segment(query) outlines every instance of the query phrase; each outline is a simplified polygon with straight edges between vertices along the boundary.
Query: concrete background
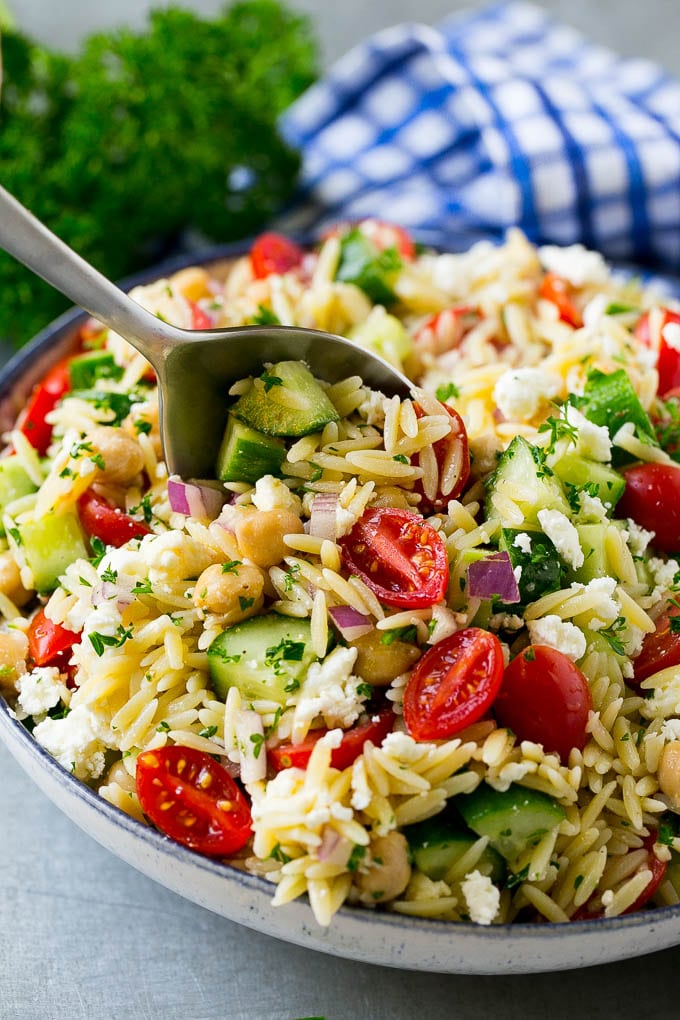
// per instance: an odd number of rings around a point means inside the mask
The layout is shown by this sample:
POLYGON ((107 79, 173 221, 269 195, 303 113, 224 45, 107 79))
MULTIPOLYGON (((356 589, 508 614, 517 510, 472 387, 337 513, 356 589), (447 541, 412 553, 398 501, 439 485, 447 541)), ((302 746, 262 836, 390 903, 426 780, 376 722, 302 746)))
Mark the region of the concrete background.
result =
MULTIPOLYGON (((330 1020, 408 1020, 420 1015, 431 1020, 531 1020, 615 1017, 633 1009, 636 1016, 674 1015, 680 950, 670 950, 633 961, 571 973, 507 978, 452 977, 409 973, 342 961, 285 945, 222 920, 159 887, 104 851, 56 810, 0 748, 0 1020, 284 1020, 321 1015, 330 1020)), ((593 38, 624 53, 655 58, 672 71, 676 66, 680 7, 676 0, 548 0, 544 6, 593 38)), ((449 0, 341 0, 337 2, 298 0, 296 7, 314 14, 327 64, 367 33, 405 19, 432 22, 461 6, 449 0)), ((95 27, 126 23, 140 25, 148 5, 134 0, 9 0, 22 28, 64 49, 95 27)), ((195 9, 210 14, 222 6, 217 0, 194 0, 195 9)))

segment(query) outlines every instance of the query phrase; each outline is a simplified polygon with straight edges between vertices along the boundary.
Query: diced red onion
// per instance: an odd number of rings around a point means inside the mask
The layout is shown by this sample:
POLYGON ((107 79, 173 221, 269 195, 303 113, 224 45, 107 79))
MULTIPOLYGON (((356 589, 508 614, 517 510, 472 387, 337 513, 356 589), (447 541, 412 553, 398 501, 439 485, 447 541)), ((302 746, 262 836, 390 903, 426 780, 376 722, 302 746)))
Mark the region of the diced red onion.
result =
POLYGON ((336 494, 330 493, 322 493, 315 496, 312 505, 309 524, 309 534, 316 537, 333 541, 337 538, 337 514, 338 498, 336 494))
POLYGON ((496 596, 506 603, 516 603, 520 601, 520 595, 517 582, 509 556, 507 552, 499 552, 470 563, 467 569, 467 593, 472 597, 478 597, 486 599, 496 596))
POLYGON ((328 613, 343 638, 348 641, 354 640, 368 633, 373 630, 373 625, 369 617, 350 606, 334 606, 329 608, 328 613))
POLYGON ((94 608, 114 603, 117 609, 122 610, 134 602, 132 591, 135 583, 134 579, 126 575, 120 575, 116 581, 101 581, 92 588, 91 599, 94 608))
POLYGON ((227 499, 226 492, 211 485, 199 482, 184 482, 178 475, 173 475, 168 480, 168 496, 171 508, 175 512, 196 518, 213 520, 218 517, 227 499))

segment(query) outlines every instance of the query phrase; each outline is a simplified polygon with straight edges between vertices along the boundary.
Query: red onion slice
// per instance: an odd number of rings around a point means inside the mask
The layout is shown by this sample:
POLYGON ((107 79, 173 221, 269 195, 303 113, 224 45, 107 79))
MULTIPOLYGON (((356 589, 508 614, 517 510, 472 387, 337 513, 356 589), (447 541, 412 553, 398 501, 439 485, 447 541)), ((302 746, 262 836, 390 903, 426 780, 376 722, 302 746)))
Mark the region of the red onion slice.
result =
POLYGON ((218 517, 227 499, 226 491, 206 483, 196 482, 184 482, 178 475, 173 475, 168 480, 168 496, 171 508, 175 512, 200 519, 214 520, 218 517))
POLYGON ((312 504, 309 525, 309 534, 319 538, 335 541, 337 537, 337 514, 338 498, 336 494, 330 493, 321 493, 316 496, 312 504))
POLYGON ((508 552, 499 552, 470 563, 467 569, 467 593, 472 597, 487 599, 497 597, 506 603, 516 603, 520 601, 519 589, 508 552))
POLYGON ((332 606, 328 611, 332 621, 343 638, 348 641, 354 640, 368 633, 373 630, 373 624, 369 617, 348 606, 332 606))

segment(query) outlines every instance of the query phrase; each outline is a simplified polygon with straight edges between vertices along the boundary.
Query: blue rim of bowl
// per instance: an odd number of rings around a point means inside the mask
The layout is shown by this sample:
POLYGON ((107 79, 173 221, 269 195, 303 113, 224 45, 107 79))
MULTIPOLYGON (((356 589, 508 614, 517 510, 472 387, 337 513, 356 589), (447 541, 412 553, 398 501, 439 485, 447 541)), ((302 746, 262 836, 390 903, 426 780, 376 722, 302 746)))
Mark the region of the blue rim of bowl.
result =
MULTIPOLYGON (((16 716, 4 698, 0 695, 0 736, 5 728, 24 744, 28 752, 38 759, 42 769, 67 788, 90 809, 103 815, 111 824, 143 842, 161 855, 168 856, 217 877, 240 883, 246 889, 271 901, 272 885, 265 879, 222 861, 203 856, 171 840, 157 830, 138 821, 104 799, 93 789, 66 770, 35 740, 30 732, 16 716)), ((656 920, 660 923, 680 921, 680 904, 639 911, 610 918, 596 918, 559 923, 551 922, 516 922, 485 927, 470 923, 401 915, 395 912, 373 910, 346 904, 340 908, 340 915, 350 913, 354 921, 386 926, 391 930, 404 929, 433 935, 444 943, 447 934, 458 936, 474 930, 476 938, 510 939, 510 947, 513 936, 538 941, 562 937, 568 931, 574 935, 596 931, 604 934, 611 931, 645 929, 656 920)), ((53 343, 63 340, 88 318, 87 313, 73 307, 44 328, 0 369, 0 401, 7 396, 37 355, 45 353, 53 343)), ((123 280, 119 284, 124 291, 193 265, 205 265, 240 256, 249 251, 250 239, 178 255, 123 280)), ((680 278, 644 272, 625 266, 623 272, 638 275, 669 287, 673 294, 680 297, 680 278)), ((302 243, 309 239, 295 238, 302 243)))

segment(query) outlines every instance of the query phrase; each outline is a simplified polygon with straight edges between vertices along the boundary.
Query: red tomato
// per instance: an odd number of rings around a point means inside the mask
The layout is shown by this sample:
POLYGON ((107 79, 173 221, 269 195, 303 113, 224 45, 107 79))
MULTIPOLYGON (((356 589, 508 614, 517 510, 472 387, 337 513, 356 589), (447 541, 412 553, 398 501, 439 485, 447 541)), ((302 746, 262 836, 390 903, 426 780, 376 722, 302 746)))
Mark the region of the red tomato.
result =
MULTIPOLYGON (((426 514, 447 508, 449 500, 457 498, 464 489, 470 474, 470 459, 467 433, 462 419, 456 410, 442 403, 442 406, 452 419, 450 434, 434 443, 433 447, 440 477, 436 493, 432 499, 425 495, 421 479, 417 480, 414 487, 416 491, 421 493, 422 498, 418 508, 426 514), (448 474, 452 483, 445 493, 442 489, 442 472, 445 467, 451 468, 448 474)), ((419 419, 425 414, 417 403, 414 408, 419 419)), ((414 463, 419 465, 419 458, 416 453, 414 463)))
POLYGON ((202 854, 219 857, 234 854, 246 844, 251 835, 251 815, 247 800, 226 769, 208 754, 189 747, 173 745, 139 753, 136 766, 136 786, 141 808, 156 827, 172 839, 202 854))
POLYGON ((573 287, 569 282, 556 274, 548 272, 544 277, 539 288, 539 296, 551 302, 557 307, 561 319, 576 329, 583 325, 582 315, 572 299, 573 287))
MULTIPOLYGON (((636 912, 644 907, 653 897, 664 879, 667 868, 667 863, 658 859, 652 850, 659 834, 652 829, 642 843, 647 852, 647 860, 638 868, 638 872, 644 868, 648 868, 651 872, 651 877, 649 882, 635 901, 622 913, 627 914, 636 912)), ((588 920, 604 916, 604 910, 596 894, 572 915, 571 920, 588 920)))
MULTIPOLYGON (((391 708, 383 710, 376 715, 346 731, 343 735, 341 744, 332 750, 330 762, 332 767, 341 770, 348 768, 362 752, 365 743, 369 741, 376 746, 380 746, 386 735, 392 730, 394 722, 394 713, 391 708)), ((277 772, 289 767, 306 768, 315 745, 322 736, 328 732, 325 728, 310 732, 302 743, 295 745, 288 743, 282 744, 267 751, 268 762, 277 772)))
POLYGON ((195 302, 188 300, 192 315, 192 321, 191 328, 194 330, 209 330, 213 329, 214 325, 213 321, 209 315, 195 302))
POLYGON ((29 656, 37 666, 55 665, 61 669, 66 663, 73 645, 80 642, 82 636, 52 621, 45 615, 45 611, 42 607, 32 619, 28 631, 28 640, 29 656))
POLYGON ((147 534, 151 534, 151 530, 144 522, 136 520, 116 507, 112 506, 92 489, 88 489, 78 500, 78 510, 82 526, 90 537, 97 537, 107 545, 118 547, 123 545, 132 538, 140 538, 147 534))
POLYGON ((680 614, 680 608, 672 604, 657 620, 655 631, 645 636, 643 640, 641 649, 634 661, 634 677, 627 682, 635 685, 639 684, 653 674, 664 668, 680 665, 680 634, 671 630, 670 619, 680 614))
POLYGON ((370 218, 359 222, 358 227, 367 237, 371 239, 378 249, 382 251, 391 248, 395 248, 400 256, 404 261, 413 261, 416 254, 416 248, 413 240, 408 232, 402 226, 375 219, 370 218))
POLYGON ((51 441, 53 427, 45 421, 46 417, 54 408, 59 401, 70 389, 70 380, 68 367, 70 358, 65 358, 57 363, 34 389, 20 418, 19 429, 41 456, 45 455, 51 441))
POLYGON ((502 685, 494 706, 494 712, 500 724, 512 730, 520 740, 528 740, 542 745, 546 751, 557 753, 565 763, 572 748, 583 749, 587 741, 586 725, 592 701, 589 685, 581 670, 562 652, 548 646, 532 645, 516 656, 505 669, 502 685))
POLYGON ((644 463, 623 470, 626 486, 624 493, 617 506, 617 515, 624 518, 631 518, 644 528, 655 533, 653 544, 656 548, 668 552, 680 552, 680 467, 656 463, 644 463))
POLYGON ((444 542, 437 532, 412 511, 388 507, 367 510, 347 535, 339 540, 344 564, 350 572, 360 577, 384 604, 406 608, 424 607, 436 604, 443 599, 447 589, 449 576, 448 557, 444 542))
POLYGON ((272 232, 261 234, 254 242, 250 252, 251 263, 254 276, 261 279, 273 274, 280 275, 300 265, 304 257, 304 252, 297 244, 282 235, 272 232))
POLYGON ((496 636, 479 628, 471 627, 456 632, 430 648, 416 665, 406 686, 403 701, 403 712, 408 732, 415 740, 448 739, 483 717, 496 698, 503 675, 503 655, 500 643, 496 636))
POLYGON ((657 369, 659 378, 658 387, 658 393, 664 397, 670 390, 680 386, 680 350, 669 344, 664 336, 664 327, 670 323, 680 325, 680 313, 675 312, 668 309, 662 309, 662 316, 660 323, 658 340, 653 340, 650 330, 649 317, 649 312, 645 312, 639 320, 635 329, 635 338, 647 347, 655 346, 658 341, 658 354, 657 369))
POLYGON ((427 352, 439 356, 457 347, 466 333, 479 319, 479 311, 472 305, 461 305, 446 309, 429 317, 418 330, 414 337, 415 345, 419 352, 427 352))

